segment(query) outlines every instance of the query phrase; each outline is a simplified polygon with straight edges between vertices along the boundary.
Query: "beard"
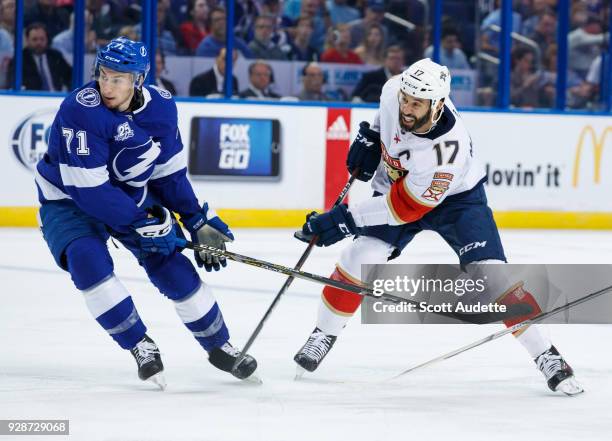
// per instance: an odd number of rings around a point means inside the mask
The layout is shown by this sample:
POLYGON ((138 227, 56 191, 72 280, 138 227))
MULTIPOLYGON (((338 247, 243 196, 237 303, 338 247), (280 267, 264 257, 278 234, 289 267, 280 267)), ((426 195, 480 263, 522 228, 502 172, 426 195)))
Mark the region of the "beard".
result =
POLYGON ((404 130, 408 132, 413 132, 417 130, 429 122, 431 118, 431 106, 427 113, 422 117, 414 120, 412 126, 407 126, 403 119, 402 113, 400 111, 399 117, 399 121, 400 127, 404 130))

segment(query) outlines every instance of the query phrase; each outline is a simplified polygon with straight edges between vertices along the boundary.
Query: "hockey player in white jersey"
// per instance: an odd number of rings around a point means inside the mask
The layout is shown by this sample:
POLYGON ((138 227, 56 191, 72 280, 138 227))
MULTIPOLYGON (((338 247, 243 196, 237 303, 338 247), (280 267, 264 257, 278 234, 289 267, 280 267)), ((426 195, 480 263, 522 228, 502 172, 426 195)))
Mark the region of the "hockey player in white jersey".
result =
MULTIPOLYGON (((312 213, 295 237, 306 242, 318 235, 317 246, 327 246, 352 235, 358 236, 343 250, 332 279, 361 284, 361 264, 380 264, 398 256, 406 245, 422 230, 435 230, 455 251, 463 268, 469 273, 477 273, 481 264, 506 262, 502 244, 484 190, 485 170, 476 159, 472 141, 458 113, 449 98, 451 77, 448 69, 427 58, 413 64, 401 74, 388 80, 382 91, 379 110, 371 127, 367 122, 361 122, 359 133, 349 151, 347 165, 350 172, 358 170, 358 179, 368 182, 372 177, 373 197, 348 209, 347 205, 340 205, 323 214, 312 213)), ((362 296, 329 286, 323 289, 316 327, 294 358, 300 369, 313 372, 330 350, 341 331, 362 302, 362 296)), ((533 325, 516 331, 515 336, 527 350, 546 379, 550 389, 572 395, 582 392, 572 370, 549 340, 533 325)), ((512 285, 509 281, 499 281, 500 302, 508 305, 521 302, 528 303, 533 309, 529 315, 503 321, 508 327, 539 314, 541 310, 534 297, 519 284, 512 285)))

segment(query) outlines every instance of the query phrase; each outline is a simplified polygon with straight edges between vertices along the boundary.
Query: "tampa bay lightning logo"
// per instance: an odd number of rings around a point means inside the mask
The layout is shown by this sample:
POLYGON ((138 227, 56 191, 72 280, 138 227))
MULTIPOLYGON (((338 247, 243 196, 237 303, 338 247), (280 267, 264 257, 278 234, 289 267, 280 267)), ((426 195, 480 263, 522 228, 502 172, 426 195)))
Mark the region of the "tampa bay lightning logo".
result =
POLYGON ((97 90, 93 88, 85 88, 78 93, 76 97, 77 102, 81 104, 86 107, 97 107, 100 103, 100 96, 97 90))
POLYGON ((28 115, 21 120, 11 132, 10 144, 14 154, 18 161, 28 170, 33 171, 37 163, 47 151, 50 132, 57 108, 44 109, 28 115))
POLYGON ((152 171, 155 162, 161 151, 159 144, 151 139, 145 144, 140 146, 123 148, 114 158, 112 162, 112 166, 115 177, 118 181, 123 182, 133 187, 144 187, 147 183, 152 171))
POLYGON ((160 96, 161 96, 166 99, 171 99, 172 97, 171 93, 168 91, 159 87, 152 85, 150 87, 158 92, 160 96))
POLYGON ((141 46, 140 51, 141 56, 145 57, 147 55, 147 51, 145 47, 143 46, 141 46))

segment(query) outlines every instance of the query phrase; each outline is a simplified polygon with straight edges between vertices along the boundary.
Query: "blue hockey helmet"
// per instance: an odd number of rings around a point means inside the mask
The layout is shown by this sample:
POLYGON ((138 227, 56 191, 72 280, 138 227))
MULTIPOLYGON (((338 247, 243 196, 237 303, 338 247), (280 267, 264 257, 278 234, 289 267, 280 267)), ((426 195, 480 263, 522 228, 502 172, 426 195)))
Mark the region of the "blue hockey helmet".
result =
POLYGON ((97 79, 99 72, 99 67, 103 66, 116 71, 130 73, 134 74, 134 80, 137 86, 141 86, 148 73, 150 66, 148 51, 144 43, 131 40, 125 37, 118 37, 109 42, 106 46, 98 50, 95 65, 95 75, 97 79))

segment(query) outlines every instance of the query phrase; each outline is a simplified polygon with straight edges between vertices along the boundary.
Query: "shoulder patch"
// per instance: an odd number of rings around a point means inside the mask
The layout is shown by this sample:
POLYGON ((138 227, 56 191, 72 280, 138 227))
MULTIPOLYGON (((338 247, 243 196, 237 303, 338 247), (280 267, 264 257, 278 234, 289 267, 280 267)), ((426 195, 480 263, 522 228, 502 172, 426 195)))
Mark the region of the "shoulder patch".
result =
POLYGON ((433 177, 434 181, 436 179, 442 179, 450 181, 452 181, 454 177, 454 174, 443 172, 435 172, 433 177))
POLYGON ((95 107, 99 105, 101 101, 100 96, 97 90, 89 87, 82 90, 77 94, 76 99, 77 102, 86 107, 95 107))
POLYGON ((421 196, 424 199, 437 203, 449 188, 449 181, 432 180, 430 185, 421 196))
POLYGON ((150 85, 150 87, 157 91, 159 94, 161 96, 166 99, 171 99, 172 97, 171 93, 168 91, 159 87, 154 85, 150 85))

